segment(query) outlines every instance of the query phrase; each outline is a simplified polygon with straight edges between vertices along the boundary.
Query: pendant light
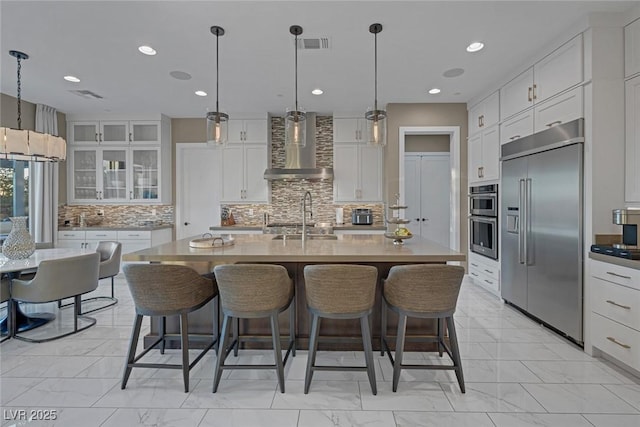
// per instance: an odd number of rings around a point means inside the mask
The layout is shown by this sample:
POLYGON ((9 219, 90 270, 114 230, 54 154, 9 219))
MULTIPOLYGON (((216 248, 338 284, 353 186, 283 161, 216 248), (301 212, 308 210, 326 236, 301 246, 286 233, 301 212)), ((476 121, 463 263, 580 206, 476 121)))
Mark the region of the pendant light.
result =
POLYGON ((210 145, 221 145, 227 143, 228 131, 228 125, 229 115, 219 110, 219 59, 219 37, 225 35, 225 30, 219 26, 212 26, 210 29, 211 33, 216 36, 216 108, 215 112, 208 112, 206 116, 207 124, 207 143, 210 145))
POLYGON ((375 23, 369 26, 369 32, 374 34, 374 104, 373 109, 369 109, 365 114, 366 122, 366 129, 368 144, 376 146, 384 146, 386 143, 386 119, 387 115, 386 111, 378 109, 377 102, 377 34, 381 32, 383 27, 380 23, 375 23))
POLYGON ((66 159, 66 141, 61 137, 30 130, 22 130, 21 109, 21 61, 29 58, 28 54, 18 51, 12 50, 8 53, 17 59, 17 129, 4 127, 0 127, 0 158, 12 160, 35 161, 61 161, 66 159))
POLYGON ((298 105, 298 99, 297 95, 298 89, 298 36, 303 33, 302 27, 297 25, 292 25, 289 30, 291 34, 295 36, 294 50, 295 56, 295 106, 293 110, 287 109, 285 116, 285 145, 304 147, 306 140, 306 114, 298 105))

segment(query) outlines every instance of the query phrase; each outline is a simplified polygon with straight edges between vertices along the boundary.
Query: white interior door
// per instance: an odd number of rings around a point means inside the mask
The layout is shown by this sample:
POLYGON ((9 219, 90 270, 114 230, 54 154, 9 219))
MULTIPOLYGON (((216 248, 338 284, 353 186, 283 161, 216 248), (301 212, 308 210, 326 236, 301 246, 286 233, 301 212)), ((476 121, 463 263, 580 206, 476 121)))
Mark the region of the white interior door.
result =
POLYGON ((450 246, 450 178, 451 174, 450 161, 448 153, 445 155, 427 155, 421 157, 421 230, 422 236, 439 244, 448 247, 450 246))
POLYGON ((177 239, 200 235, 209 232, 209 226, 220 226, 221 175, 221 148, 209 148, 204 144, 177 144, 176 178, 176 197, 177 201, 176 212, 176 235, 177 239))
POLYGON ((405 217, 412 221, 408 226, 412 233, 436 242, 446 247, 450 247, 450 184, 451 170, 449 153, 415 154, 405 154, 405 202, 407 206, 405 217))

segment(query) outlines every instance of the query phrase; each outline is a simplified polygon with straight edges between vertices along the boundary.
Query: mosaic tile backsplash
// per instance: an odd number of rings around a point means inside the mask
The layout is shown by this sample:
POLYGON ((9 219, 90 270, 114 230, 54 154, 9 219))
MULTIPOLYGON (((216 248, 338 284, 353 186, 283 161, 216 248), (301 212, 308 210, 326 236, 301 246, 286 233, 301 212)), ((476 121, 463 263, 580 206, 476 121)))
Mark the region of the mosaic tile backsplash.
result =
POLYGON ((78 226, 80 215, 84 213, 89 225, 93 222, 100 221, 99 225, 109 227, 139 226, 151 221, 155 222, 160 221, 164 224, 174 224, 174 207, 169 205, 60 205, 58 211, 58 225, 63 226, 67 220, 71 226, 78 226), (98 214, 101 209, 105 213, 101 217, 98 214), (154 209, 157 215, 151 214, 154 209))
MULTIPOLYGON (((349 225, 351 221, 351 210, 355 208, 372 208, 375 224, 383 224, 383 204, 359 204, 349 205, 333 203, 333 182, 283 181, 272 181, 271 186, 271 205, 257 205, 237 204, 223 205, 231 210, 237 225, 262 225, 264 212, 270 215, 270 222, 301 222, 301 198, 307 190, 311 192, 313 203, 313 222, 329 222, 334 223, 336 217, 335 210, 338 206, 344 208, 344 222, 349 225), (253 211, 253 215, 248 214, 253 211)), ((333 118, 329 116, 316 116, 316 167, 333 167, 333 118)), ((271 161, 274 168, 284 167, 285 161, 284 138, 284 118, 274 116, 271 120, 272 156, 271 161)))

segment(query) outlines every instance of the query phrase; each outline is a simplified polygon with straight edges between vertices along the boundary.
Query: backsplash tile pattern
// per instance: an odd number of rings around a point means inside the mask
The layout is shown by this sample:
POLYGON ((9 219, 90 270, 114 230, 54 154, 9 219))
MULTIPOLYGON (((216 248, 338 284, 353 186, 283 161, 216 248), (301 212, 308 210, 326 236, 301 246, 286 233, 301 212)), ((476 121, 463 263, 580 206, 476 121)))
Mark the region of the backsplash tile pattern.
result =
MULTIPOLYGON (((333 203, 333 182, 283 181, 272 181, 271 186, 271 205, 262 205, 232 204, 223 206, 230 208, 233 213, 236 224, 249 226, 254 225, 262 225, 264 212, 270 215, 270 222, 301 222, 301 199, 306 191, 311 191, 313 203, 313 222, 335 222, 335 207, 344 207, 344 221, 349 225, 351 218, 351 210, 355 208, 371 208, 374 215, 374 223, 383 224, 383 204, 376 204, 338 205, 333 203), (249 211, 253 211, 253 215, 249 215, 249 211)), ((316 116, 316 167, 333 167, 333 118, 329 116, 316 116)), ((285 164, 284 133, 284 119, 280 117, 272 117, 271 122, 272 149, 271 154, 271 168, 282 168, 285 164)))
POLYGON ((104 211, 100 225, 117 227, 126 226, 138 226, 148 221, 162 221, 163 224, 174 224, 174 207, 169 205, 60 205, 58 211, 58 225, 63 226, 66 220, 70 221, 70 226, 78 226, 80 214, 84 213, 89 223, 101 219, 98 215, 99 209, 104 211), (154 208, 157 215, 151 215, 154 208))

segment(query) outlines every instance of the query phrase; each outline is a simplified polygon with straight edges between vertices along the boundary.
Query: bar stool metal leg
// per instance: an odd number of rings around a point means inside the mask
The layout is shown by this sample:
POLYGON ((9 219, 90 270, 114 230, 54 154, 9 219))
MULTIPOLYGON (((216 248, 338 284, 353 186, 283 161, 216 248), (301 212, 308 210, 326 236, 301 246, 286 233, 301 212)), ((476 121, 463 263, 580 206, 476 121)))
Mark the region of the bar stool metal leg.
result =
POLYGON ((285 393, 284 373, 284 369, 282 357, 279 328, 278 321, 278 317, 277 313, 273 313, 270 317, 272 332, 272 338, 274 350, 274 357, 276 366, 276 370, 278 378, 278 382, 280 387, 281 393, 285 393))
POLYGON ((373 353, 372 349, 370 328, 369 321, 369 316, 364 316, 360 318, 364 351, 367 369, 367 373, 371 387, 373 395, 377 395, 377 389, 375 377, 375 370, 373 362, 373 353))
POLYGON ((141 328, 143 317, 142 315, 136 315, 131 336, 130 344, 127 356, 127 359, 121 385, 121 389, 125 389, 127 383, 130 376, 132 370, 136 352, 137 348, 137 345, 141 328))
POLYGON ((380 349, 380 355, 384 357, 386 345, 387 319, 387 311, 388 309, 386 301, 383 296, 381 299, 381 326, 380 349))
MULTIPOLYGON (((183 313, 180 317, 181 340, 182 360, 182 368, 184 384, 185 394, 189 389, 189 354, 188 350, 189 348, 188 325, 188 317, 187 313, 183 313)), ((163 341, 163 347, 164 345, 164 340, 163 341)))
POLYGON ((223 323, 221 332, 222 342, 216 363, 215 370, 213 388, 213 393, 216 393, 219 385, 222 373, 222 367, 226 358, 226 357, 231 349, 227 350, 227 346, 229 345, 229 323, 235 321, 225 314, 223 319, 223 323))
POLYGON ((460 352, 457 339, 457 335, 454 322, 453 317, 446 317, 447 326, 449 331, 449 339, 452 353, 452 357, 454 362, 455 367, 455 373, 459 383, 460 388, 462 393, 465 393, 465 389, 464 380, 461 362, 460 352))
POLYGON ((395 361, 393 365, 393 379, 392 390, 396 393, 402 367, 403 353, 404 346, 405 340, 407 317, 404 313, 399 313, 397 333, 395 353, 395 361))
POLYGON ((313 313, 312 316, 312 322, 310 336, 309 347, 309 351, 306 370, 305 375, 305 379, 304 394, 308 394, 312 378, 314 371, 319 333, 321 318, 317 314, 313 313))

